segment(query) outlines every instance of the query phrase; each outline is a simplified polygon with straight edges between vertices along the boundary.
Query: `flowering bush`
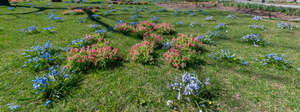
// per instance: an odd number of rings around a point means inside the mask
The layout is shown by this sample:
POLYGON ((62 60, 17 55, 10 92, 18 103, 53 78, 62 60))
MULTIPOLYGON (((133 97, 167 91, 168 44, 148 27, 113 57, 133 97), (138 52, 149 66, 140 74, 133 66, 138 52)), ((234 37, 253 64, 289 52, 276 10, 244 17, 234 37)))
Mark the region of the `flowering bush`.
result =
POLYGON ((159 33, 162 34, 171 34, 175 33, 175 30, 172 24, 166 23, 163 23, 155 25, 154 29, 159 33))
MULTIPOLYGON (((163 37, 161 35, 153 33, 149 34, 147 31, 144 35, 144 40, 146 40, 157 45, 160 45, 162 43, 163 39, 163 37)), ((155 45, 154 47, 156 47, 155 45)))
POLYGON ((206 90, 207 92, 207 86, 210 85, 210 78, 206 78, 205 82, 204 80, 203 82, 196 78, 195 74, 186 72, 187 73, 182 74, 181 79, 182 80, 179 80, 176 78, 175 82, 167 85, 167 89, 168 88, 177 92, 177 100, 182 101, 186 101, 197 104, 199 107, 199 104, 204 105, 207 103, 211 104, 211 101, 205 99, 203 94, 206 90))
POLYGON ((193 37, 193 35, 188 36, 188 35, 183 34, 179 33, 177 37, 178 38, 173 38, 172 41, 175 48, 180 49, 189 49, 199 51, 202 47, 202 43, 195 37, 193 37))
POLYGON ((264 65, 269 65, 278 67, 282 69, 292 68, 291 63, 288 59, 287 61, 284 57, 284 54, 282 54, 279 56, 276 54, 271 54, 273 53, 265 55, 263 60, 260 62, 264 65))
POLYGON ((241 61, 241 59, 234 53, 229 50, 230 49, 225 50, 221 49, 221 50, 216 52, 215 55, 212 55, 213 57, 214 58, 221 61, 227 61, 231 62, 240 63, 241 61))
POLYGON ((34 33, 39 33, 39 32, 36 26, 30 26, 27 28, 22 29, 23 33, 33 34, 34 33))
POLYGON ((248 25, 249 28, 258 29, 264 30, 264 25, 260 25, 254 24, 252 25, 248 25))
POLYGON ((146 40, 145 40, 140 43, 138 43, 131 48, 130 51, 131 59, 138 62, 145 64, 152 63, 154 59, 153 58, 153 51, 155 43, 156 42, 150 42, 146 40))
POLYGON ((80 50, 77 48, 71 48, 71 49, 67 55, 67 66, 69 66, 71 70, 81 71, 83 70, 87 70, 88 68, 99 67, 103 68, 104 67, 110 66, 116 63, 121 62, 119 61, 123 58, 122 57, 118 52, 118 50, 117 48, 113 48, 108 44, 110 44, 109 40, 104 39, 102 38, 98 38, 98 40, 97 44, 92 45, 88 45, 86 49, 86 47, 82 47, 80 50))
POLYGON ((164 57, 168 64, 171 64, 172 66, 177 68, 178 69, 184 69, 187 65, 192 64, 196 61, 198 54, 200 54, 200 52, 196 52, 195 50, 189 50, 191 49, 185 50, 180 50, 173 47, 173 48, 170 49, 170 50, 163 54, 164 57))
POLYGON ((25 62, 24 67, 36 71, 44 70, 48 68, 53 65, 55 65, 61 62, 62 61, 62 57, 58 55, 62 50, 55 48, 52 47, 50 41, 49 41, 45 43, 43 47, 42 47, 39 45, 35 46, 28 50, 25 50, 23 54, 23 55, 27 61, 25 62))
POLYGON ((121 23, 123 24, 118 24, 115 28, 116 30, 123 33, 128 34, 128 33, 133 31, 133 27, 130 25, 126 23, 121 23))
POLYGON ((263 45, 264 46, 265 45, 265 41, 259 37, 261 36, 257 34, 249 34, 247 35, 246 35, 242 37, 242 41, 250 43, 257 47, 259 46, 257 45, 263 45))
POLYGON ((277 27, 280 29, 286 29, 293 30, 294 28, 292 25, 285 22, 279 22, 281 23, 277 24, 277 27))

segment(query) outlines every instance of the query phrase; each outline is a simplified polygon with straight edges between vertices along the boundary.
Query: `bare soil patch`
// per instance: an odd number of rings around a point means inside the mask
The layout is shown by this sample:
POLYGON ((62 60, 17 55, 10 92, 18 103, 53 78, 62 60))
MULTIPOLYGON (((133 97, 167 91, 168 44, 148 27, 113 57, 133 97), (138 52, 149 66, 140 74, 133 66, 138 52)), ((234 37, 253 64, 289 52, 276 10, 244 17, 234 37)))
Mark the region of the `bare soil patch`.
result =
POLYGON ((160 6, 168 8, 177 9, 195 9, 200 8, 209 9, 213 9, 226 11, 237 12, 244 14, 247 14, 261 16, 269 18, 278 18, 284 20, 296 19, 300 17, 298 16, 292 16, 288 15, 278 12, 273 12, 260 10, 250 9, 241 8, 233 7, 224 7, 222 3, 208 2, 203 2, 195 3, 188 2, 184 3, 163 3, 159 4, 160 6))

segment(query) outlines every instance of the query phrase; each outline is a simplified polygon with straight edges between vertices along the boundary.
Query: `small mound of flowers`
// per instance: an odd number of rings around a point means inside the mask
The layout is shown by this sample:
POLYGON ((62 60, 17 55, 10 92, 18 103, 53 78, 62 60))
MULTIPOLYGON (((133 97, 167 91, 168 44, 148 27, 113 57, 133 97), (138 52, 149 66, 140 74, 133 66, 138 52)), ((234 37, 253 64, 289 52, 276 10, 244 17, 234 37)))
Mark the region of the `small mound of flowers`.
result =
POLYGON ((264 30, 264 28, 265 30, 264 25, 252 24, 254 25, 248 25, 249 28, 258 29, 264 30))
POLYGON ((140 43, 138 43, 131 48, 130 50, 131 60, 139 62, 143 64, 145 64, 152 63, 154 59, 153 58, 153 53, 155 42, 150 42, 146 40, 145 40, 140 43))
POLYGON ((178 69, 182 69, 186 67, 188 63, 189 64, 193 64, 197 59, 197 57, 201 52, 202 44, 197 38, 192 35, 189 36, 184 34, 178 34, 178 36, 177 37, 172 39, 173 48, 172 48, 163 55, 168 63, 169 64, 177 68, 178 69))
POLYGON ((66 89, 65 86, 68 82, 66 82, 71 80, 70 77, 71 77, 68 73, 67 67, 66 69, 64 66, 64 68, 60 70, 60 65, 55 65, 57 66, 51 66, 48 74, 44 74, 41 76, 36 77, 33 81, 33 87, 37 94, 39 98, 48 99, 58 99, 63 96, 64 89, 66 89))
POLYGON ((179 79, 176 78, 175 82, 172 83, 167 85, 167 89, 168 88, 173 91, 177 92, 177 100, 180 101, 186 101, 190 103, 194 103, 198 105, 201 104, 203 108, 206 104, 211 104, 211 102, 210 100, 205 98, 204 93, 209 90, 207 90, 207 89, 210 84, 210 78, 206 78, 205 81, 202 81, 198 79, 195 75, 196 74, 185 72, 187 73, 182 74, 181 79, 177 80, 179 79))
POLYGON ((132 33, 139 37, 143 37, 145 34, 146 33, 154 33, 154 32, 167 35, 176 33, 175 32, 175 29, 172 24, 166 23, 162 23, 158 24, 147 21, 142 21, 138 23, 130 24, 124 23, 123 20, 120 24, 120 22, 116 25, 115 29, 120 32, 127 34, 132 33))
POLYGON ((27 60, 24 65, 25 68, 28 68, 35 71, 38 71, 46 69, 53 65, 55 65, 61 62, 62 61, 61 56, 60 56, 57 54, 63 50, 52 47, 51 42, 49 41, 45 43, 44 46, 40 46, 40 45, 35 46, 30 49, 24 51, 23 55, 26 60, 27 60))
POLYGON ((277 54, 271 54, 273 53, 265 55, 263 60, 260 62, 264 65, 269 65, 278 67, 282 69, 292 68, 291 62, 289 60, 285 59, 284 54, 281 54, 280 56, 277 54))
POLYGON ((175 30, 172 24, 166 23, 163 23, 155 25, 154 29, 159 33, 162 34, 171 34, 175 33, 175 30))
MULTIPOLYGON (((222 49, 218 51, 213 55, 212 56, 212 57, 220 61, 226 61, 230 62, 239 63, 241 62, 241 59, 236 55, 238 54, 234 54, 236 53, 230 51, 229 49, 225 50, 222 49)), ((245 63, 244 61, 243 63, 245 63)))
POLYGON ((27 28, 22 29, 23 33, 30 34, 39 33, 39 32, 36 26, 30 26, 27 28))
POLYGON ((260 45, 264 46, 265 44, 265 42, 262 38, 261 39, 259 34, 249 34, 247 35, 246 35, 241 38, 242 40, 242 41, 250 43, 257 47, 260 45))
POLYGON ((80 49, 76 48, 71 48, 68 54, 67 55, 67 66, 69 66, 71 70, 81 71, 86 70, 89 68, 101 68, 105 67, 110 66, 119 62, 122 60, 122 56, 118 53, 118 49, 110 46, 110 41, 102 38, 98 38, 98 42, 97 43, 92 45, 88 45, 87 47, 81 47, 80 49))
POLYGON ((179 33, 177 37, 172 39, 172 41, 174 45, 175 48, 180 49, 189 49, 199 51, 202 47, 202 42, 200 42, 197 38, 197 37, 192 36, 194 35, 187 35, 179 33))
POLYGON ((277 24, 277 27, 280 29, 284 29, 293 30, 294 28, 294 26, 285 22, 279 22, 281 23, 277 24))

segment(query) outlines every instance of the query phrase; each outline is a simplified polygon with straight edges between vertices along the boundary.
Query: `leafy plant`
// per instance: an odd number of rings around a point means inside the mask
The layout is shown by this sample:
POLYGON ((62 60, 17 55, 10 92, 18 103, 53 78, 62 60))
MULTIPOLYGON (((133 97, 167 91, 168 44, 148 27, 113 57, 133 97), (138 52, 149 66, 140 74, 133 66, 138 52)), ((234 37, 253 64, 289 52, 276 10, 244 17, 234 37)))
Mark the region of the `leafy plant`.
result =
POLYGON ((148 63, 152 64, 154 60, 153 55, 154 51, 153 53, 155 42, 154 40, 154 42, 150 42, 146 40, 143 41, 133 46, 130 50, 131 59, 134 61, 135 61, 145 64, 150 64, 148 63))
POLYGON ((24 51, 23 55, 26 60, 24 66, 25 68, 29 68, 30 70, 39 71, 44 70, 49 68, 50 66, 59 64, 62 60, 63 57, 59 56, 59 53, 63 50, 56 48, 52 47, 51 42, 49 41, 45 43, 44 46, 40 46, 40 45, 35 46, 30 49, 24 51))
POLYGON ((79 50, 78 48, 71 48, 71 49, 67 55, 67 66, 69 66, 71 70, 82 71, 87 70, 90 68, 104 68, 109 66, 113 66, 114 64, 118 63, 122 60, 122 56, 118 53, 118 49, 116 48, 112 48, 110 45, 110 41, 102 38, 99 38, 97 44, 90 45, 86 48, 87 47, 83 47, 79 50))
POLYGON ((263 60, 260 62, 264 65, 268 65, 277 67, 281 69, 285 69, 292 68, 291 62, 290 61, 285 59, 284 54, 281 54, 280 56, 276 54, 271 54, 273 53, 265 55, 263 60))
POLYGON ((266 43, 262 38, 261 39, 259 34, 249 34, 247 35, 246 35, 241 38, 242 40, 242 41, 250 43, 257 47, 260 45, 265 46, 266 44, 266 43))

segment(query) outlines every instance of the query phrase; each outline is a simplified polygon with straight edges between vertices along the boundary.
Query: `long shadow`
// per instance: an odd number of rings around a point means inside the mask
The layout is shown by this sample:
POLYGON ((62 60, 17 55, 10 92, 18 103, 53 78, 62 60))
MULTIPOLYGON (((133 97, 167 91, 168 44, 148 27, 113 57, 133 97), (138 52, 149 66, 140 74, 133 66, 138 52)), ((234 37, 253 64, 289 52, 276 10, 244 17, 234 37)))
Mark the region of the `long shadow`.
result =
POLYGON ((54 7, 56 8, 46 7, 34 7, 22 5, 15 5, 15 7, 19 7, 32 8, 39 9, 34 11, 28 12, 18 13, 14 13, 0 14, 1 15, 18 15, 29 14, 36 13, 48 10, 56 9, 60 10, 64 10, 68 8, 54 7))

